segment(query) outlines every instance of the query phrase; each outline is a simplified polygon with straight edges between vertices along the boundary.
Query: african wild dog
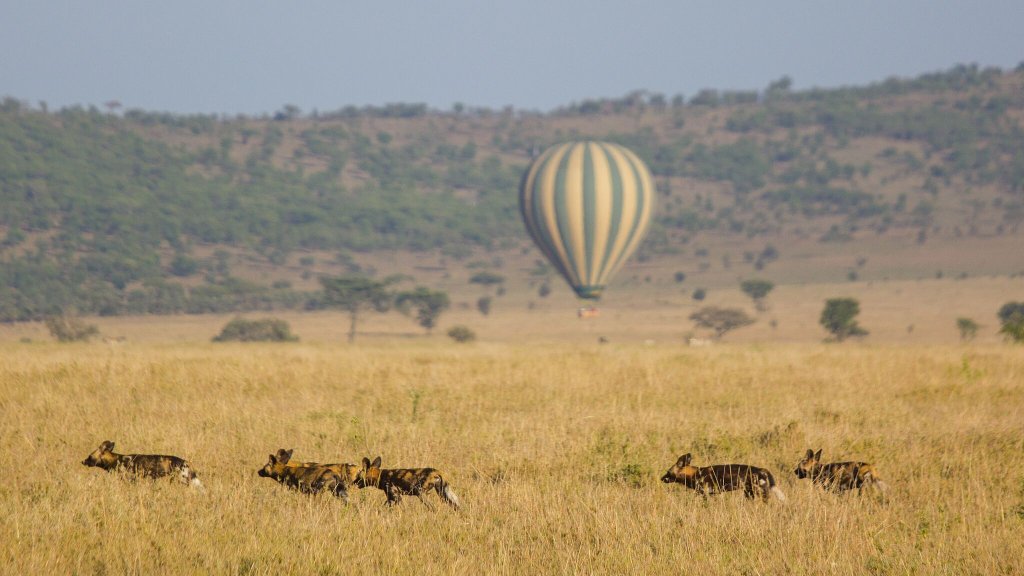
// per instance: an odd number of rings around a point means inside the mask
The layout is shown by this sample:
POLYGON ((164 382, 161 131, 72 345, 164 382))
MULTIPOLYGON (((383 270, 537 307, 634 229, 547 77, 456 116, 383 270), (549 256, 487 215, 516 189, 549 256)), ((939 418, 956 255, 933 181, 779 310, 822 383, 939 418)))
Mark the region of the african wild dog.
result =
POLYGON ((758 495, 764 500, 769 499, 769 492, 782 502, 786 500, 784 493, 778 488, 771 472, 762 468, 740 464, 715 465, 704 467, 690 466, 692 455, 688 453, 679 457, 676 463, 666 472, 661 481, 667 483, 680 483, 704 496, 721 492, 743 489, 744 495, 751 499, 758 495))
POLYGON ((419 497, 424 504, 431 507, 423 498, 423 493, 434 490, 442 500, 457 510, 460 505, 459 500, 454 491, 437 470, 432 468, 400 469, 381 469, 381 457, 379 456, 372 462, 367 458, 362 459, 362 467, 355 482, 360 488, 377 487, 384 491, 387 496, 387 505, 394 505, 400 503, 402 495, 413 495, 419 497))
POLYGON ((348 503, 348 486, 355 481, 355 477, 359 470, 357 466, 350 464, 330 464, 326 465, 310 462, 291 462, 292 450, 279 449, 276 455, 270 455, 268 463, 256 473, 260 476, 271 478, 286 486, 308 494, 315 494, 326 490, 348 503))
POLYGON ((118 454, 113 452, 115 442, 107 440, 82 461, 82 465, 98 467, 108 471, 119 471, 134 477, 155 478, 176 475, 183 483, 198 487, 203 486, 188 461, 176 456, 140 454, 118 454))
POLYGON ((360 470, 360 465, 348 463, 334 463, 326 464, 315 462, 298 462, 291 460, 294 450, 289 450, 279 449, 277 452, 277 459, 286 461, 286 466, 291 467, 322 467, 329 468, 345 481, 346 486, 353 485, 360 470))
POLYGON ((871 463, 850 461, 821 464, 821 448, 816 452, 809 448, 804 457, 798 464, 794 472, 799 479, 810 478, 814 484, 820 485, 827 489, 839 492, 855 489, 861 492, 864 485, 875 485, 884 493, 889 487, 878 475, 876 469, 871 463))

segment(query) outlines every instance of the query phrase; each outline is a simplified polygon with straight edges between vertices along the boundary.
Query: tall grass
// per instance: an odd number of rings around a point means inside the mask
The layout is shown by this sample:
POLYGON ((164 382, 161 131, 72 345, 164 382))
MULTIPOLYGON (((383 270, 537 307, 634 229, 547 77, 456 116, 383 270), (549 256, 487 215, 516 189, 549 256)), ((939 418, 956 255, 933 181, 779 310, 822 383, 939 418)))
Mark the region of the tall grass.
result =
POLYGON ((1010 347, 729 346, 689 350, 665 347, 392 346, 242 345, 10 345, 0 351, 0 572, 117 574, 126 573, 526 573, 893 574, 1021 573, 1024 568, 1024 355, 1010 347), (349 507, 328 496, 308 498, 255 475, 277 448, 294 448, 298 460, 353 461, 382 454, 385 466, 441 468, 465 506, 456 513, 428 494, 434 511, 412 498, 389 510, 382 492, 368 489, 355 494, 349 507), (788 504, 749 502, 736 492, 704 499, 680 486, 662 485, 657 479, 684 452, 693 452, 695 464, 742 462, 770 468, 789 498, 788 504), (167 481, 130 481, 79 463, 101 440, 116 440, 118 452, 171 453, 191 459, 206 488, 201 492, 167 481), (876 463, 891 488, 888 495, 830 495, 796 479, 791 470, 806 448, 824 448, 825 459, 863 459, 876 463))

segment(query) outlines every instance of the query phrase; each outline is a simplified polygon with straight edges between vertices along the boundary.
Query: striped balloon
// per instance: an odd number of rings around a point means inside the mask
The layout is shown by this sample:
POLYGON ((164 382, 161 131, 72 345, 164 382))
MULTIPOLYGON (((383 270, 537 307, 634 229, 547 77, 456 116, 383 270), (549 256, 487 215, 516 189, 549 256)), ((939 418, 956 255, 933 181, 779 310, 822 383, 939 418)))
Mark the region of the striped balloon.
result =
POLYGON ((560 144, 547 149, 531 163, 523 177, 520 192, 520 208, 526 228, 540 249, 572 287, 581 299, 598 299, 609 281, 639 245, 647 231, 653 209, 654 189, 647 166, 630 150, 613 143, 586 141, 560 144))

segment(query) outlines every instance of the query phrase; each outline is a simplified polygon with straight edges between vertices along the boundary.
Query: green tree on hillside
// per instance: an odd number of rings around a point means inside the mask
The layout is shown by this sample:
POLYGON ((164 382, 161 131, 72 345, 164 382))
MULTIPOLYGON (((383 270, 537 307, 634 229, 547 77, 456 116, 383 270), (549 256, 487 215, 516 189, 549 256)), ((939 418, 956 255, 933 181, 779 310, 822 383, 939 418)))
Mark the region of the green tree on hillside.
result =
POLYGON ((741 290, 752 299, 757 310, 762 312, 766 310, 764 299, 774 289, 774 283, 761 279, 749 279, 741 282, 741 290))
POLYGON ((852 298, 835 298, 827 300, 819 320, 820 324, 830 333, 835 340, 841 342, 850 337, 861 337, 867 335, 868 331, 859 326, 855 319, 860 311, 859 302, 852 298))
POLYGON ((505 282, 505 278, 503 275, 484 270, 476 273, 469 279, 469 283, 474 284, 479 284, 486 287, 503 284, 505 282))
POLYGON ((288 322, 280 319, 270 318, 251 320, 239 317, 232 320, 222 328, 221 332, 211 340, 215 342, 227 342, 231 341, 246 342, 294 342, 300 339, 291 332, 288 322))
POLYGON ((388 289, 389 282, 375 280, 361 276, 343 276, 341 277, 320 277, 324 293, 324 302, 329 306, 340 308, 348 312, 350 317, 350 325, 348 335, 348 340, 351 344, 355 339, 357 323, 360 315, 365 312, 374 311, 381 313, 385 312, 390 308, 393 296, 388 289))
POLYGON ((754 323, 756 321, 739 308, 723 308, 711 306, 700 309, 689 317, 700 327, 709 329, 714 332, 716 340, 721 338, 728 332, 754 323))
POLYGON ((450 299, 447 293, 442 291, 436 291, 420 286, 411 291, 398 293, 395 299, 396 306, 404 313, 414 310, 418 324, 426 330, 428 335, 436 325, 439 315, 450 307, 450 299))
POLYGON ((957 326, 960 336, 961 341, 967 342, 974 339, 980 326, 973 319, 965 317, 957 318, 957 326))
POLYGON ((1004 304, 999 310, 997 314, 1001 324, 1000 332, 1007 339, 1014 342, 1024 342, 1024 302, 1013 302, 1012 301, 1004 304))

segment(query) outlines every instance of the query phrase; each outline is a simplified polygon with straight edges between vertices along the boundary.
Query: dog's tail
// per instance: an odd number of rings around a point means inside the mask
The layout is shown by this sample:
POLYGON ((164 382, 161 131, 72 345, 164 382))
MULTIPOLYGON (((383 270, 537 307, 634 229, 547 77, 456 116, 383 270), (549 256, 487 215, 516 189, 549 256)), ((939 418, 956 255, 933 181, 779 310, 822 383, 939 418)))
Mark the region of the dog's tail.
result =
POLYGON ((188 485, 201 491, 205 489, 202 484, 194 470, 191 468, 190 464, 187 463, 182 466, 181 473, 182 480, 188 485))
POLYGON ((879 490, 882 494, 886 494, 888 492, 889 488, 888 484, 883 480, 879 478, 872 473, 868 472, 868 476, 870 480, 879 490))
POLYGON ((786 502, 787 500, 785 495, 777 485, 773 475, 769 471, 765 470, 762 482, 767 481, 769 492, 777 499, 781 502, 786 502))
MULTIPOLYGON (((882 494, 888 493, 889 485, 875 474, 872 466, 864 472, 862 483, 874 485, 882 494)), ((859 467, 854 470, 855 479, 860 471, 859 467)))
POLYGON ((458 497, 449 484, 441 476, 438 488, 438 493, 444 501, 457 510, 460 508, 460 502, 458 497))

